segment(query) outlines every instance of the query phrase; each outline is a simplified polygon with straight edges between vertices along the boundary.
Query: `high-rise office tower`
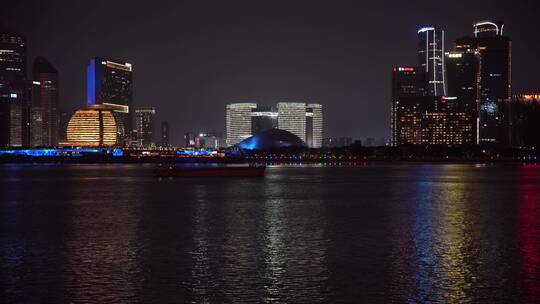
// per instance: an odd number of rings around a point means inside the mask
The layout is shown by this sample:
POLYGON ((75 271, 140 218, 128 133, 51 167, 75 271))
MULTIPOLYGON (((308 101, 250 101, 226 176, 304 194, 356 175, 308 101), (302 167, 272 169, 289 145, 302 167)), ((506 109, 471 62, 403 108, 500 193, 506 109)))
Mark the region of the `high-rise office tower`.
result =
POLYGON ((92 58, 87 69, 87 98, 88 104, 101 104, 108 107, 116 113, 114 116, 121 120, 125 131, 124 132, 126 136, 130 135, 132 129, 133 109, 132 102, 133 96, 132 69, 132 65, 126 62, 101 58, 92 58))
POLYGON ((253 109, 257 108, 257 103, 235 103, 226 105, 226 146, 232 146, 249 137, 252 135, 252 118, 251 114, 253 109))
POLYGON ((277 104, 278 112, 278 128, 289 132, 299 137, 302 141, 306 142, 306 104, 299 102, 280 102, 277 104))
POLYGON ((392 74, 392 102, 391 113, 392 145, 395 146, 403 144, 419 144, 421 141, 419 132, 415 126, 419 124, 421 119, 421 115, 418 111, 421 98, 426 95, 426 74, 423 68, 411 67, 394 67, 392 74))
POLYGON ((470 127, 472 134, 463 139, 465 144, 478 144, 479 140, 478 132, 479 94, 480 68, 480 55, 478 51, 474 50, 465 50, 461 51, 446 52, 447 81, 448 83, 448 96, 456 97, 458 101, 455 108, 456 112, 465 113, 467 117, 467 121, 472 125, 470 127), (470 138, 474 138, 474 142, 468 142, 470 138))
POLYGON ((0 147, 19 147, 28 144, 28 130, 27 126, 28 116, 28 103, 32 89, 30 84, 26 81, 26 42, 24 36, 4 31, 0 29, 0 147))
POLYGON ((169 146, 169 125, 167 121, 162 121, 161 124, 161 145, 166 147, 169 146))
POLYGON ((481 60, 480 67, 480 127, 479 134, 480 142, 489 143, 496 143, 501 141, 501 123, 503 120, 503 114, 500 110, 503 103, 509 101, 512 93, 511 64, 511 42, 510 38, 504 35, 504 23, 500 22, 484 21, 473 24, 473 36, 465 37, 457 39, 455 43, 455 49, 459 51, 479 51, 481 60))
POLYGON ((24 80, 12 80, 3 82, 0 86, 0 147, 20 147, 26 144, 25 136, 27 136, 27 132, 25 132, 26 110, 27 109, 26 105, 28 98, 29 100, 27 82, 24 80))
POLYGON ((323 139, 323 120, 322 105, 318 104, 306 104, 306 144, 311 148, 321 148, 323 139))
MULTIPOLYGON (((42 126, 42 145, 49 146, 54 146, 58 144, 58 101, 59 95, 58 90, 59 86, 58 73, 56 69, 43 57, 37 57, 34 62, 33 67, 33 80, 34 87, 38 89, 37 94, 34 94, 35 99, 39 99, 39 107, 41 108, 42 126)), ((32 109, 37 103, 33 98, 32 103, 32 109)), ((31 123, 34 121, 32 118, 31 123)))
POLYGON ((139 107, 135 109, 135 126, 137 145, 140 147, 149 147, 155 145, 154 138, 154 130, 155 108, 151 107, 139 107))
POLYGON ((29 122, 29 127, 28 125, 29 133, 29 146, 32 147, 45 146, 44 136, 45 134, 43 124, 44 117, 44 113, 42 104, 40 90, 41 92, 41 83, 37 81, 33 81, 32 86, 32 90, 29 109, 28 108, 29 122))
POLYGON ((24 36, 17 34, 0 31, 0 81, 5 80, 12 80, 14 79, 21 80, 26 78, 26 41, 24 36))
POLYGON ((418 54, 419 66, 423 69, 426 74, 427 88, 427 95, 434 96, 443 96, 447 95, 446 91, 444 47, 444 30, 434 27, 425 27, 418 30, 418 54))

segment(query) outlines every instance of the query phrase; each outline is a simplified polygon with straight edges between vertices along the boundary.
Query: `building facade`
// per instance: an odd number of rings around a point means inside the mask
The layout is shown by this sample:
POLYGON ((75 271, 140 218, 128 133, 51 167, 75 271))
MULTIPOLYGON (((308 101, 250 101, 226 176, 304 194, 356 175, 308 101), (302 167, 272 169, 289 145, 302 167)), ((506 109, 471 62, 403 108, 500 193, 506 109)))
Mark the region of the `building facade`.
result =
POLYGON ((427 84, 424 69, 415 67, 394 67, 392 73, 392 92, 391 123, 392 135, 391 144, 394 146, 407 143, 421 143, 420 135, 416 130, 415 125, 420 123, 420 117, 418 111, 420 106, 418 97, 422 97, 426 95, 426 90, 427 84))
POLYGON ((471 122, 470 128, 474 139, 474 144, 479 144, 479 131, 480 79, 480 56, 479 51, 467 50, 461 51, 446 52, 447 77, 448 85, 448 95, 452 97, 456 97, 459 103, 454 106, 457 113, 465 113, 467 116, 467 121, 471 122))
POLYGON ((473 36, 464 37, 456 40, 454 48, 458 51, 475 51, 480 53, 480 67, 479 96, 480 102, 479 117, 480 121, 479 126, 479 141, 482 143, 501 143, 501 124, 504 118, 501 108, 504 103, 510 100, 512 93, 511 60, 512 48, 510 37, 504 36, 504 23, 500 22, 484 21, 473 24, 473 36))
POLYGON ((434 96, 443 96, 447 95, 446 88, 445 56, 444 35, 444 30, 434 27, 425 27, 418 30, 418 66, 425 72, 427 85, 426 90, 427 95, 434 96))
POLYGON ((302 141, 306 142, 306 104, 298 102, 280 102, 277 104, 278 114, 278 129, 284 130, 289 132, 299 137, 302 141))
POLYGON ((323 120, 322 105, 318 104, 306 104, 306 143, 308 147, 315 148, 321 148, 323 144, 323 120))
POLYGON ((155 145, 154 136, 154 123, 156 111, 154 107, 139 107, 135 109, 135 124, 136 142, 138 147, 150 147, 155 145))
POLYGON ((456 97, 434 96, 409 96, 401 98, 396 102, 395 109, 395 130, 392 131, 395 135, 394 142, 394 146, 409 145, 435 145, 458 146, 476 143, 473 128, 474 123, 469 115, 460 108, 461 101, 456 97))
POLYGON ((252 115, 251 117, 252 110, 257 108, 257 103, 234 103, 226 105, 226 146, 233 146, 252 135, 252 115))
POLYGON ((116 120, 111 110, 104 106, 99 105, 95 105, 85 109, 77 110, 70 119, 67 128, 67 141, 59 144, 66 146, 91 147, 110 147, 118 145, 117 138, 117 129, 116 120))
POLYGON ((130 135, 133 129, 132 125, 133 119, 133 94, 132 71, 132 64, 121 61, 102 58, 92 58, 87 69, 87 101, 89 105, 97 104, 106 106, 115 112, 117 117, 122 119, 124 128, 123 132, 126 136, 130 135))
POLYGON ((318 148, 322 147, 323 135, 323 112, 322 105, 297 102, 279 102, 276 107, 268 106, 259 106, 255 103, 237 103, 227 105, 226 122, 226 130, 227 134, 226 143, 227 146, 232 146, 253 135, 272 129, 279 129, 287 131, 297 136, 311 148, 318 148))
POLYGON ((28 117, 29 113, 28 108, 32 90, 32 85, 26 79, 26 63, 27 59, 26 50, 26 40, 24 36, 14 33, 3 31, 0 28, 0 147, 19 147, 28 145, 29 137, 28 117))
MULTIPOLYGON (((34 60, 33 69, 33 81, 34 87, 38 91, 33 95, 35 96, 32 101, 33 112, 38 112, 38 110, 42 120, 41 125, 41 131, 39 137, 41 137, 41 145, 46 146, 55 146, 58 144, 59 122, 58 114, 59 82, 57 70, 43 57, 38 57, 34 60), (40 110, 34 109, 34 105, 39 105, 40 110)), ((33 118, 32 123, 35 121, 33 118)))

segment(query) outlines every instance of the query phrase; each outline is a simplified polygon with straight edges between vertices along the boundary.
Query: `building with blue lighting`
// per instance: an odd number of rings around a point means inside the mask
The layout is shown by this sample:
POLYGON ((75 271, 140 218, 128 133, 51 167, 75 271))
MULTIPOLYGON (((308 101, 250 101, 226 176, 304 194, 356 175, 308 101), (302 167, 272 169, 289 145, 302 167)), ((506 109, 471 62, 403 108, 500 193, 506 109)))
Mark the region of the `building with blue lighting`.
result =
POLYGON ((287 131, 279 129, 270 129, 257 134, 250 137, 242 141, 236 145, 236 147, 249 150, 269 150, 283 148, 305 148, 307 147, 306 143, 297 136, 287 131))
POLYGON ((87 101, 89 105, 103 105, 113 110, 125 135, 129 135, 132 131, 133 115, 133 101, 132 64, 121 61, 102 58, 92 58, 87 69, 87 101))

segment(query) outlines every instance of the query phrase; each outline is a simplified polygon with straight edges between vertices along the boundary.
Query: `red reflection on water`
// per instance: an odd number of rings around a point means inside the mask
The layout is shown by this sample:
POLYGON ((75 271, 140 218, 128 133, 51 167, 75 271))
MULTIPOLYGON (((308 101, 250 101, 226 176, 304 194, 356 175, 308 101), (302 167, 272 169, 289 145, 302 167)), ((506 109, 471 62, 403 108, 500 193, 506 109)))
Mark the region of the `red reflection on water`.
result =
POLYGON ((524 300, 528 303, 539 299, 540 295, 540 166, 532 166, 528 165, 522 167, 520 178, 520 202, 518 214, 519 220, 519 238, 523 261, 522 266, 522 276, 521 280, 524 285, 526 294, 524 300))

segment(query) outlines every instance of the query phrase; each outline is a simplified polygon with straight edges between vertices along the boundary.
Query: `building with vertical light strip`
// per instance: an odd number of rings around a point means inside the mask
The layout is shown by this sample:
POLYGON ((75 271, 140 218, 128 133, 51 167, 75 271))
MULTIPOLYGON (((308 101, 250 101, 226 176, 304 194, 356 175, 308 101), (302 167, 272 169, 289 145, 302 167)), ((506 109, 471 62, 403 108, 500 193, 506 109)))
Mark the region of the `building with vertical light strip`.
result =
POLYGON ((279 102, 276 107, 270 106, 259 106, 255 103, 236 103, 227 105, 226 120, 226 131, 227 135, 226 142, 227 146, 232 146, 253 135, 272 129, 281 129, 289 132, 297 136, 311 148, 318 148, 322 147, 323 135, 323 108, 321 104, 316 104, 300 102, 279 102))
POLYGON ((444 51, 444 30, 434 27, 425 27, 418 30, 418 54, 419 66, 426 72, 427 90, 427 95, 432 96, 443 96, 447 95, 446 88, 446 78, 444 51))
POLYGON ((457 39, 455 43, 455 47, 456 51, 467 51, 472 52, 477 51, 480 55, 480 81, 479 85, 480 89, 479 137, 480 143, 500 143, 505 144, 505 140, 501 138, 501 124, 504 118, 501 108, 505 102, 509 102, 512 95, 511 60, 512 50, 512 46, 510 38, 504 35, 504 23, 499 21, 483 21, 473 24, 473 35, 457 39))
POLYGON ((249 137, 252 135, 252 115, 251 117, 252 110, 257 108, 257 103, 234 103, 226 105, 226 142, 227 146, 232 146, 249 137))
POLYGON ((133 93, 132 74, 132 64, 121 61, 102 58, 92 58, 87 69, 87 101, 89 105, 97 104, 107 106, 114 112, 116 117, 121 120, 125 135, 130 135, 132 130, 133 112, 132 98, 133 93))
POLYGON ((321 148, 323 140, 323 120, 322 105, 318 104, 306 104, 306 143, 309 147, 314 148, 321 148))

